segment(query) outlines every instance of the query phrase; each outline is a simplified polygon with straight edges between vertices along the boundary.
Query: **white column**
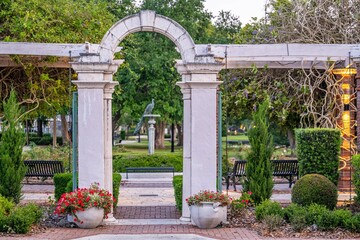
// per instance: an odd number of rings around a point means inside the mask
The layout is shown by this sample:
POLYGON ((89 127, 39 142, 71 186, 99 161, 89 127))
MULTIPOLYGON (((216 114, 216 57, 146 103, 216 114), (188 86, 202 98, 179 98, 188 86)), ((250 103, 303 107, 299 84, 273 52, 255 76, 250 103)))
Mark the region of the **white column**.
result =
POLYGON ((79 188, 89 187, 91 183, 98 182, 101 186, 105 187, 105 173, 104 156, 105 152, 104 145, 104 130, 105 126, 104 117, 104 87, 107 82, 76 82, 78 89, 78 158, 79 188))
POLYGON ((184 64, 178 63, 177 68, 182 77, 182 82, 176 83, 181 87, 184 99, 184 122, 183 175, 183 203, 182 216, 181 220, 186 221, 190 221, 190 212, 185 199, 201 190, 209 190, 216 191, 217 159, 216 152, 217 141, 216 124, 216 105, 217 107, 216 95, 217 87, 221 82, 217 81, 217 74, 222 68, 222 64, 210 63, 196 63, 184 64))
POLYGON ((116 61, 109 63, 98 62, 100 56, 92 54, 81 56, 78 62, 72 63, 72 67, 78 74, 78 80, 72 82, 77 85, 78 91, 78 153, 79 187, 89 187, 91 183, 98 182, 102 188, 112 192, 112 167, 111 120, 111 96, 114 87, 117 83, 112 81, 112 74, 115 72, 122 61, 116 61))
MULTIPOLYGON (((178 83, 181 88, 183 95, 183 188, 182 203, 183 201, 182 210, 182 215, 181 220, 190 222, 190 212, 189 208, 186 203, 186 199, 191 195, 191 137, 191 91, 186 84, 178 83)), ((182 75, 183 79, 188 76, 182 75)))
POLYGON ((113 193, 113 184, 112 175, 113 171, 112 164, 112 113, 112 94, 114 91, 114 87, 119 83, 117 82, 110 82, 106 84, 104 91, 104 109, 105 129, 104 133, 105 135, 104 150, 105 148, 104 156, 105 166, 104 164, 105 170, 105 182, 103 188, 108 189, 110 193, 113 193))

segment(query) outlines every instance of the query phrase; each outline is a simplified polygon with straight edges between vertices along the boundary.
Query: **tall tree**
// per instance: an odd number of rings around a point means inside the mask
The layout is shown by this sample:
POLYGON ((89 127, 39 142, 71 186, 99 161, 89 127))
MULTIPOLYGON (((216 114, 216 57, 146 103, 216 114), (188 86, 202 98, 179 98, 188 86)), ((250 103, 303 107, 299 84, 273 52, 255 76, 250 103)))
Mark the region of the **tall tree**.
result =
POLYGON ((244 191, 251 191, 253 200, 256 205, 271 197, 273 186, 274 185, 272 177, 272 169, 270 161, 274 149, 273 146, 273 140, 271 135, 268 131, 269 127, 268 115, 269 101, 265 100, 253 114, 253 123, 252 128, 248 131, 248 135, 251 147, 247 157, 246 171, 246 178, 244 182, 244 191))
POLYGON ((25 175, 26 168, 22 160, 22 151, 25 144, 25 135, 23 130, 20 125, 21 121, 22 112, 18 105, 15 92, 12 90, 8 99, 3 102, 4 113, 3 124, 3 129, 0 146, 0 195, 12 200, 16 203, 20 203, 21 191, 21 182, 25 175))

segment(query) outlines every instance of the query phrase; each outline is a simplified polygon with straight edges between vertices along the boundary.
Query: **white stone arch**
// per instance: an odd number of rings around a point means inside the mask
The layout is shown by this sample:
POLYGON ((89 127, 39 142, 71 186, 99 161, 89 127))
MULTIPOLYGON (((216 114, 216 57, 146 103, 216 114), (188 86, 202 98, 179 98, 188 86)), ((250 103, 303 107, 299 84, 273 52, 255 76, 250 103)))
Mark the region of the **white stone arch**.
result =
POLYGON ((182 220, 190 221, 189 207, 185 204, 185 198, 202 190, 216 190, 217 163, 216 146, 217 142, 216 121, 216 109, 217 87, 221 82, 217 81, 217 75, 224 65, 215 61, 214 56, 206 53, 196 54, 194 42, 186 30, 173 20, 147 10, 123 19, 113 25, 103 38, 97 51, 81 55, 77 62, 72 62, 72 68, 78 73, 78 80, 74 81, 78 88, 78 165, 79 187, 87 187, 93 182, 97 182, 112 193, 112 116, 111 110, 112 106, 111 96, 117 83, 113 81, 113 75, 122 61, 113 59, 119 43, 129 34, 142 31, 148 31, 160 33, 172 40, 178 48, 182 58, 176 65, 178 71, 182 77, 182 81, 176 84, 181 88, 184 103, 183 130, 184 143, 183 150, 183 197, 182 220))
POLYGON ((113 25, 104 36, 99 46, 100 60, 103 62, 112 62, 115 51, 121 41, 127 36, 132 33, 144 31, 160 33, 172 40, 179 50, 184 63, 190 62, 194 62, 196 53, 195 52, 195 45, 193 40, 187 31, 179 24, 173 20, 164 16, 156 14, 154 11, 146 10, 133 15, 131 15, 122 19, 113 25))

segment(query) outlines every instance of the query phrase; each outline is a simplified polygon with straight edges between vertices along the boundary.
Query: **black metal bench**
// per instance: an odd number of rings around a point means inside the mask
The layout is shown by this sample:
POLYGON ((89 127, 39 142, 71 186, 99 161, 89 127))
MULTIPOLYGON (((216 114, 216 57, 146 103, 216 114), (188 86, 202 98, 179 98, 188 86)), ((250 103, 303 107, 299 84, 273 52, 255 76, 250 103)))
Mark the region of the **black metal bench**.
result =
POLYGON ((62 173, 64 172, 63 163, 62 161, 54 160, 24 160, 24 164, 27 168, 26 172, 25 177, 42 177, 46 178, 48 177, 52 177, 57 173, 62 173))
MULTIPOLYGON (((272 163, 273 171, 273 176, 286 178, 289 182, 289 188, 291 188, 292 184, 294 181, 294 177, 298 177, 298 161, 296 160, 272 160, 271 163, 272 163)), ((236 190, 236 177, 242 177, 246 176, 245 170, 246 168, 246 160, 237 160, 234 164, 232 171, 227 174, 226 179, 226 186, 228 190, 229 188, 230 182, 230 178, 232 179, 234 187, 235 192, 236 190)))
POLYGON ((174 171, 175 173, 174 167, 127 167, 126 170, 126 179, 128 179, 128 173, 131 172, 133 173, 138 172, 172 172, 174 177, 174 171))

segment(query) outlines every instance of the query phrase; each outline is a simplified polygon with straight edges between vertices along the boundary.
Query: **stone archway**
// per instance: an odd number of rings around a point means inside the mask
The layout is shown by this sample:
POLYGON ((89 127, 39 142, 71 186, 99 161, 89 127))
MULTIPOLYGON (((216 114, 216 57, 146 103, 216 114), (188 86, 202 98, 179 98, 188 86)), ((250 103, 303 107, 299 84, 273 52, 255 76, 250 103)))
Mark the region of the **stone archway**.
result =
MULTIPOLYGON (((97 52, 82 55, 77 62, 72 63, 72 67, 78 74, 78 80, 74 81, 78 88, 78 116, 79 126, 78 130, 79 142, 78 148, 79 168, 79 187, 88 187, 93 181, 98 182, 108 190, 112 192, 112 146, 111 95, 117 82, 112 81, 113 75, 122 61, 113 59, 118 44, 129 34, 142 31, 150 31, 163 34, 175 43, 180 52, 182 59, 177 62, 176 66, 182 77, 182 81, 176 84, 182 89, 184 104, 184 137, 183 160, 183 202, 189 196, 201 190, 216 190, 216 167, 217 163, 216 148, 217 141, 216 124, 216 95, 217 87, 221 82, 217 81, 217 75, 223 66, 221 63, 217 63, 212 55, 208 54, 202 55, 196 54, 194 42, 186 30, 174 21, 166 17, 159 15, 152 11, 141 11, 140 13, 127 17, 114 24, 104 36, 97 52)), ((182 220, 190 222, 190 213, 187 206, 183 203, 182 220)))

